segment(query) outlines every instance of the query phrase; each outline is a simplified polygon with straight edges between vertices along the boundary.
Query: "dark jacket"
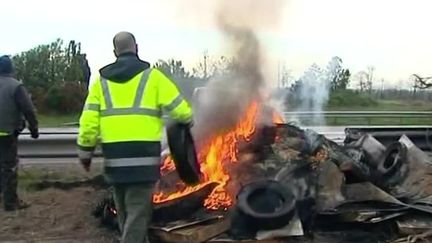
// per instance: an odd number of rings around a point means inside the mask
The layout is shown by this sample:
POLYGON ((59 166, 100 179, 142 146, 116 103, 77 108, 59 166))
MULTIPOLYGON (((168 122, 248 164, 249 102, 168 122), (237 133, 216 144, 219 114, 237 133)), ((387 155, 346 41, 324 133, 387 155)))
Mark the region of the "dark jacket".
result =
POLYGON ((0 121, 0 132, 4 132, 12 134, 16 134, 20 132, 24 129, 24 119, 28 121, 29 126, 29 130, 33 133, 37 133, 38 127, 38 122, 36 118, 35 111, 33 104, 26 90, 22 84, 18 81, 9 75, 2 74, 0 77, 0 114, 1 112, 0 121))
POLYGON ((136 54, 129 53, 125 54, 119 56, 115 62, 104 67, 100 71, 100 75, 105 78, 111 81, 116 82, 123 83, 128 81, 141 72, 149 68, 150 68, 150 63, 140 60, 136 54))

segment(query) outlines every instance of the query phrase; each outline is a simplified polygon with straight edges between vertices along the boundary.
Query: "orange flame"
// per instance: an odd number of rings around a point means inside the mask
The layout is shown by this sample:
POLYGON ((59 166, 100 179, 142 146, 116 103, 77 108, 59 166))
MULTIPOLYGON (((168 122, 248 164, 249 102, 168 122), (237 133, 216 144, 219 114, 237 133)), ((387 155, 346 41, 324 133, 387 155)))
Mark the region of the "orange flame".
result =
POLYGON ((280 124, 284 123, 284 121, 281 115, 277 112, 273 112, 273 115, 272 120, 274 124, 280 124))
MULTIPOLYGON (((225 170, 224 164, 229 163, 234 163, 238 161, 237 157, 238 153, 237 144, 239 139, 249 141, 254 133, 256 128, 258 108, 258 102, 253 102, 247 110, 244 118, 239 122, 235 128, 223 134, 216 136, 210 140, 210 143, 198 152, 198 157, 200 162, 203 182, 197 186, 191 187, 187 187, 183 190, 170 194, 165 194, 161 192, 154 195, 153 200, 154 203, 161 203, 181 197, 198 190, 210 183, 217 182, 218 186, 212 192, 204 202, 204 206, 208 209, 216 210, 221 208, 225 209, 232 204, 232 199, 224 188, 230 179, 229 175, 225 170)), ((161 171, 163 175, 175 169, 175 165, 171 157, 167 157, 164 161, 161 171)), ((276 123, 283 123, 282 117, 276 113, 273 113, 273 121, 276 123)))
POLYGON ((163 164, 160 169, 160 170, 162 173, 162 175, 164 175, 169 172, 174 170, 175 169, 175 165, 174 162, 170 156, 166 157, 163 164))

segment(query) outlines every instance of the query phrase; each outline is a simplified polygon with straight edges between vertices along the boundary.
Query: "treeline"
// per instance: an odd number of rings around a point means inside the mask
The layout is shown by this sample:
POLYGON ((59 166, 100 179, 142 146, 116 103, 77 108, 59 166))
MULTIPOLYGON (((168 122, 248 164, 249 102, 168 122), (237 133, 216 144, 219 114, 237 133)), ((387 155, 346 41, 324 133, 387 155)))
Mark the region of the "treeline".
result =
POLYGON ((16 77, 26 85, 39 112, 45 113, 49 112, 70 113, 79 112, 82 107, 83 101, 86 95, 86 89, 90 76, 90 69, 86 58, 86 54, 81 52, 81 44, 73 40, 69 41, 66 45, 60 38, 55 41, 48 44, 39 45, 29 50, 16 55, 12 57, 15 67, 16 77))
MULTIPOLYGON (((81 43, 73 40, 66 43, 60 38, 51 43, 39 45, 29 50, 13 56, 17 79, 25 83, 30 92, 39 112, 73 113, 81 111, 86 94, 91 72, 86 58, 86 54, 81 52, 81 43)), ((342 106, 356 105, 369 106, 375 105, 377 99, 420 99, 431 100, 432 94, 425 90, 415 89, 411 91, 405 90, 378 90, 373 88, 378 84, 385 82, 381 78, 379 81, 375 74, 375 68, 371 65, 363 71, 352 74, 349 68, 344 67, 342 58, 335 56, 324 67, 314 64, 304 72, 302 76, 297 78, 292 75, 290 70, 284 67, 280 69, 277 82, 278 88, 273 95, 284 98, 287 105, 291 106, 309 104, 314 106, 317 101, 319 105, 342 106)), ((187 70, 181 60, 160 60, 152 65, 161 70, 175 81, 187 99, 191 98, 195 88, 205 86, 212 77, 229 73, 234 66, 234 60, 223 56, 219 57, 212 57, 205 54, 191 70, 187 70)))
POLYGON ((413 76, 403 81, 399 81, 399 86, 410 87, 405 89, 401 87, 389 89, 384 88, 386 81, 382 78, 377 77, 374 66, 369 66, 362 70, 354 74, 349 69, 344 67, 341 57, 334 56, 325 67, 321 67, 316 64, 311 65, 300 78, 293 77, 289 69, 282 68, 280 71, 278 87, 274 94, 281 99, 284 99, 285 105, 291 109, 301 109, 314 110, 318 106, 323 108, 328 107, 355 107, 362 106, 371 107, 377 105, 378 100, 409 100, 432 101, 432 92, 426 88, 432 87, 432 83, 423 83, 423 85, 419 85, 419 81, 413 76))
MULTIPOLYGON (((87 89, 91 72, 85 53, 81 53, 81 43, 74 40, 65 43, 62 39, 58 39, 51 43, 39 45, 29 50, 18 54, 12 57, 14 64, 17 78, 25 84, 28 89, 37 108, 40 113, 75 113, 80 112, 87 93, 87 89)), ((204 55, 204 59, 197 64, 191 72, 186 70, 181 60, 160 60, 153 65, 175 80, 181 90, 188 99, 192 97, 193 92, 195 88, 205 86, 207 82, 210 78, 227 70, 232 60, 224 57, 213 58, 204 55)))

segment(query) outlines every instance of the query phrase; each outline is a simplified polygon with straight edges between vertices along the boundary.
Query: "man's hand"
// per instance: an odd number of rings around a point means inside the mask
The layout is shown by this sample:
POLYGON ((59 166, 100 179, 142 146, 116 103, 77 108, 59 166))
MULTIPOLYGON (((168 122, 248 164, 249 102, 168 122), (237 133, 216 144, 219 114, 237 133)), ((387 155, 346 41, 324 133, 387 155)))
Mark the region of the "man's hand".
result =
POLYGON ((78 155, 80 162, 86 172, 90 171, 91 164, 92 160, 92 151, 88 151, 78 150, 78 155))
POLYGON ((39 137, 39 133, 38 128, 31 128, 33 129, 29 129, 31 134, 31 136, 33 139, 37 139, 39 137))
POLYGON ((90 171, 91 163, 91 159, 80 159, 81 165, 83 166, 84 170, 88 172, 90 171))

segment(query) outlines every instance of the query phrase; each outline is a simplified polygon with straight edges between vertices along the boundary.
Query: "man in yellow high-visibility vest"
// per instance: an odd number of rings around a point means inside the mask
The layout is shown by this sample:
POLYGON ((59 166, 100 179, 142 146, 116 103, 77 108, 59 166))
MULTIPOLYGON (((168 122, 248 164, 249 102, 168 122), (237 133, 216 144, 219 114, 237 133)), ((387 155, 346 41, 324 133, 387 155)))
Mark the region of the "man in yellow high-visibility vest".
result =
POLYGON ((138 56, 138 48, 134 36, 128 32, 120 32, 114 38, 114 52, 117 58, 115 62, 106 66, 100 70, 100 75, 91 85, 80 120, 78 143, 80 161, 86 170, 90 169, 92 154, 100 138, 104 157, 104 164, 105 178, 114 186, 114 197, 118 215, 118 220, 122 236, 122 242, 142 242, 147 241, 147 230, 152 216, 152 197, 154 186, 160 175, 161 134, 163 127, 162 112, 167 112, 171 118, 183 123, 189 123, 192 119, 192 111, 190 106, 182 97, 176 85, 160 71, 150 67, 149 63, 142 61, 138 56))

